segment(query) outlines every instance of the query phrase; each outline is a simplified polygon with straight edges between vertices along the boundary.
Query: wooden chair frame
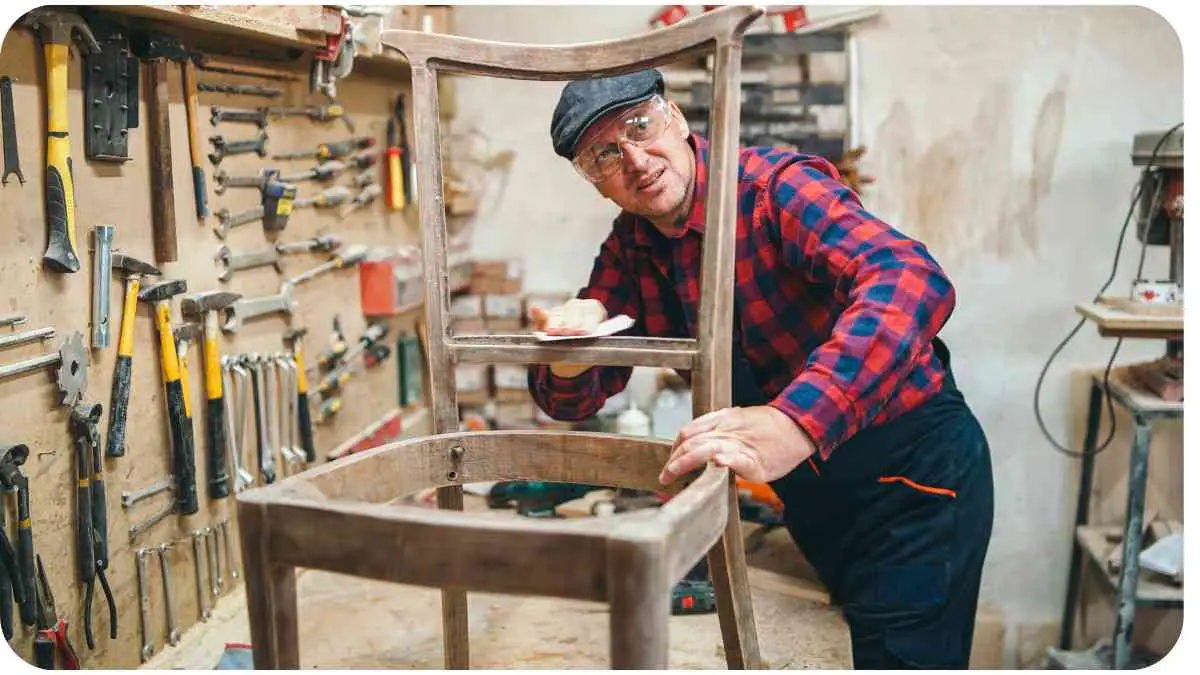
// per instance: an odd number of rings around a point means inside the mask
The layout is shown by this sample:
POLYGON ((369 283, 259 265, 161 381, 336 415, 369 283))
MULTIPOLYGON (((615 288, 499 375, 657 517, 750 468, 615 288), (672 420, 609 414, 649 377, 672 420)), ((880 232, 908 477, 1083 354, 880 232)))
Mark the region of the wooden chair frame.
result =
POLYGON ((691 369, 695 415, 729 406, 742 35, 763 9, 732 5, 633 38, 565 46, 520 45, 409 31, 384 31, 382 43, 405 54, 412 67, 416 164, 426 290, 426 312, 434 435, 389 444, 236 496, 256 669, 299 668, 296 566, 442 589, 444 660, 448 668, 468 668, 467 590, 585 599, 609 603, 611 664, 613 668, 667 667, 671 588, 707 553, 717 595, 719 620, 729 668, 761 668, 750 596, 734 478, 729 470, 710 465, 686 485, 666 489, 676 495, 661 508, 603 518, 547 522, 492 513, 461 513, 463 483, 524 478, 662 490, 656 478, 671 449, 670 442, 610 434, 554 431, 459 432, 453 367, 463 363, 590 363, 596 365, 642 365, 691 369), (530 335, 452 336, 448 330, 449 300, 437 83, 438 70, 514 79, 565 80, 627 73, 710 51, 716 53, 698 338, 692 339, 610 337, 571 343, 539 343, 530 335), (436 485, 439 510, 385 502, 436 485))

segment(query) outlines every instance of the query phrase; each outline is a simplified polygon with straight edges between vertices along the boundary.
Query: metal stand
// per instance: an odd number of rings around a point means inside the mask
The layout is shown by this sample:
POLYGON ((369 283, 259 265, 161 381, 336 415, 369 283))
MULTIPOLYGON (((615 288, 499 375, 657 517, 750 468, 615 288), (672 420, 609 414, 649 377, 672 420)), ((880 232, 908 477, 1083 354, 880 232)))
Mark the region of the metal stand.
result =
POLYGON ((1059 645, 1062 650, 1070 649, 1074 616, 1078 604, 1082 557, 1085 550, 1107 578, 1114 589, 1117 607, 1112 643, 1112 669, 1125 669, 1129 667, 1132 648, 1132 633, 1135 610, 1138 606, 1182 608, 1183 594, 1158 583, 1151 592, 1139 593, 1139 555, 1141 550, 1145 493, 1152 425, 1155 420, 1182 417, 1183 404, 1164 401, 1132 389, 1114 374, 1110 376, 1108 389, 1115 404, 1127 410, 1133 417, 1134 431, 1130 457, 1126 514, 1123 530, 1120 571, 1116 577, 1107 573, 1107 558, 1101 546, 1088 546, 1103 541, 1103 536, 1088 526, 1089 508, 1101 414, 1104 377, 1101 373, 1093 376, 1088 409, 1088 416, 1075 525, 1072 535, 1072 553, 1067 592, 1061 627, 1059 645))

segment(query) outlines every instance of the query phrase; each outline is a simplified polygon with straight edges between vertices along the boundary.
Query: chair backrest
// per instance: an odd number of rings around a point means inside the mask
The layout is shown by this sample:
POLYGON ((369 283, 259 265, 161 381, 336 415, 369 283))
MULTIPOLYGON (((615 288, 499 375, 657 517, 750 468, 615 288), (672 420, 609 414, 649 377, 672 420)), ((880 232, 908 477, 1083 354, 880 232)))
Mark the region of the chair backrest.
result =
POLYGON ((692 370, 693 414, 698 415, 730 405, 734 269, 742 40, 745 31, 764 11, 759 7, 728 6, 631 38, 570 45, 530 45, 485 41, 457 36, 398 30, 383 31, 380 38, 383 45, 401 52, 412 66, 414 143, 425 284, 431 410, 434 416, 434 433, 451 433, 459 428, 454 372, 457 363, 583 363, 595 365, 657 366, 692 370), (663 65, 690 55, 714 53, 713 100, 709 123, 709 153, 698 331, 696 339, 608 337, 575 344, 557 342, 540 343, 531 335, 451 336, 448 323, 450 305, 437 81, 439 71, 526 80, 569 80, 617 75, 663 65))

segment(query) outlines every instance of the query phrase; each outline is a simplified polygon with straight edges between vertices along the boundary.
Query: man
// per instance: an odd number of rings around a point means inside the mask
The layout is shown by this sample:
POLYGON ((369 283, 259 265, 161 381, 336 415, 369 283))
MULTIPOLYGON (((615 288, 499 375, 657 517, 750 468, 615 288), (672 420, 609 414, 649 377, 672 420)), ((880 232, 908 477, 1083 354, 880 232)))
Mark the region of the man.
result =
MULTIPOLYGON (((739 158, 732 408, 707 414, 684 426, 659 479, 666 484, 713 461, 752 482, 768 482, 784 503, 786 526, 844 612, 852 633, 855 667, 967 667, 982 567, 992 527, 992 482, 989 449, 981 427, 954 384, 948 351, 936 336, 954 308, 954 287, 923 246, 868 214, 828 160, 772 148, 742 148, 739 158)), ((707 140, 691 132, 677 105, 664 99, 661 73, 649 70, 633 74, 568 83, 562 93, 550 127, 555 151, 622 210, 596 258, 588 285, 568 304, 530 317, 544 330, 569 335, 607 317, 625 313, 637 321, 626 334, 688 338, 695 335, 708 156, 707 140)), ((554 418, 576 420, 590 416, 626 385, 632 368, 531 365, 528 384, 539 406, 554 418)))

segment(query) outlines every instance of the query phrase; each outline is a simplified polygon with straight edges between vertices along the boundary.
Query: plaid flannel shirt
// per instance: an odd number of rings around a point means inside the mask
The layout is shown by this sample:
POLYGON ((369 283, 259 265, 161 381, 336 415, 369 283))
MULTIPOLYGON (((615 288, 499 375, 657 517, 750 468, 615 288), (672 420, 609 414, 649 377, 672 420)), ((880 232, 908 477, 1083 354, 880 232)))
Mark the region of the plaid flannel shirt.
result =
MULTIPOLYGON (((923 246, 866 212, 855 192, 839 181, 836 167, 820 157, 770 148, 741 148, 739 154, 734 347, 741 350, 770 405, 785 413, 811 437, 822 460, 859 430, 890 420, 920 405, 940 389, 945 373, 930 344, 953 310, 956 294, 947 276, 923 246)), ((667 337, 695 337, 709 143, 694 133, 689 140, 698 158, 693 207, 679 236, 667 237, 644 218, 622 211, 596 257, 589 281, 576 297, 598 299, 612 316, 626 313, 637 322, 624 335, 667 337)), ((542 364, 529 366, 529 388, 539 406, 554 419, 578 420, 595 414, 611 396, 625 389, 632 367, 594 367, 574 378, 558 377, 542 364)))

